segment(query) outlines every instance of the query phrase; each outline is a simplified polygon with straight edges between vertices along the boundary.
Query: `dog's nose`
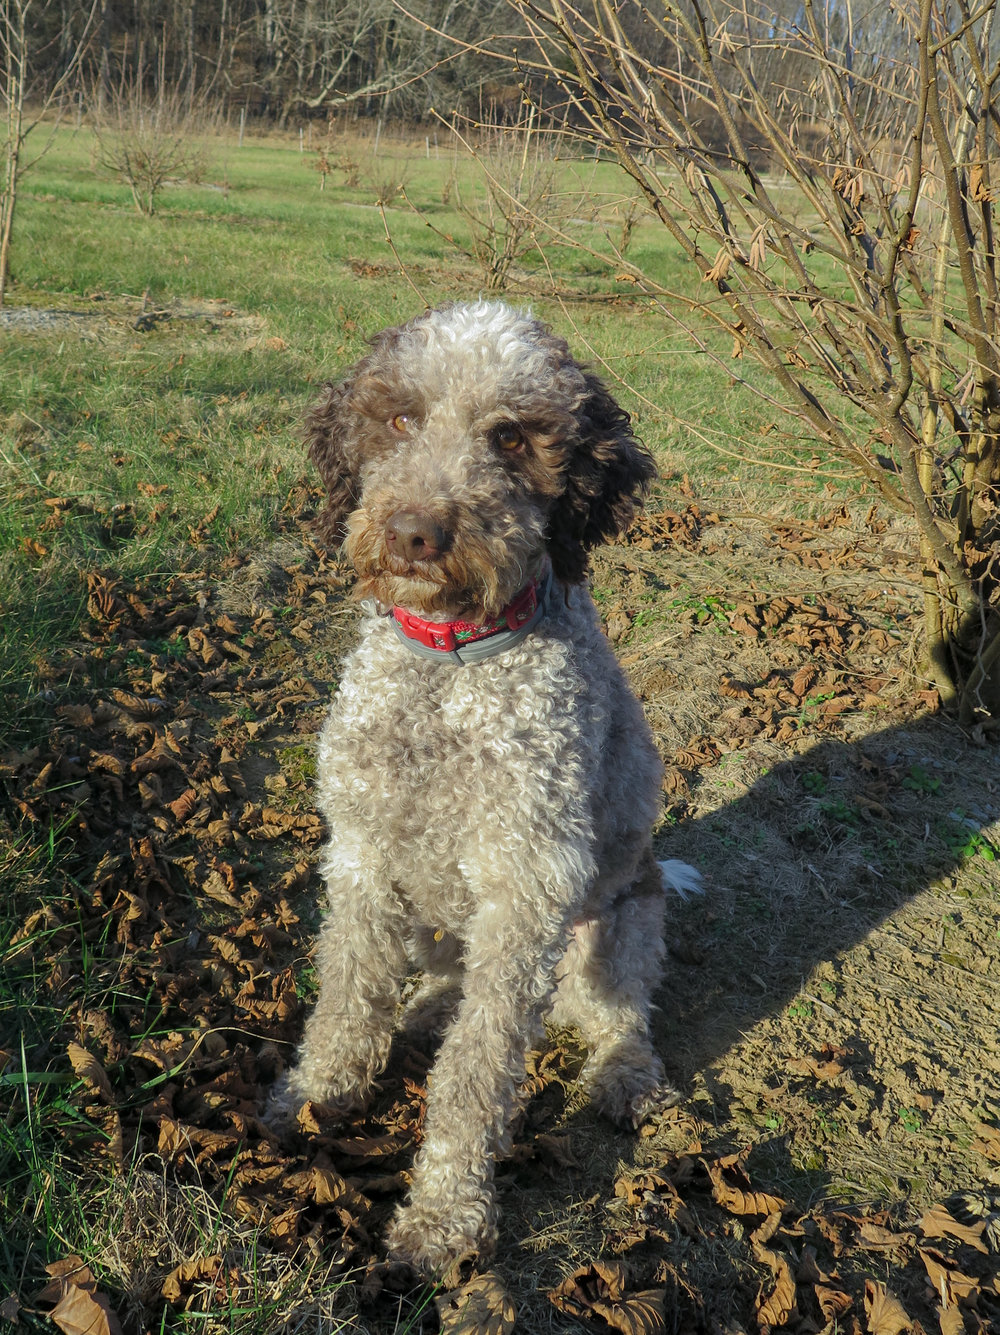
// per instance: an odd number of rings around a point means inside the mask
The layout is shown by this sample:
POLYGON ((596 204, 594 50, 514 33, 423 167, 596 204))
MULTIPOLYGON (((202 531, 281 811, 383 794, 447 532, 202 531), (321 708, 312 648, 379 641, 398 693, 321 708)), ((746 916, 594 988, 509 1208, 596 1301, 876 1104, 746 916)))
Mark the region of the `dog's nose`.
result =
POLYGON ((386 522, 384 530, 386 544, 390 553, 411 562, 420 561, 432 561, 439 557, 447 545, 447 532, 425 511, 404 509, 396 512, 386 522))

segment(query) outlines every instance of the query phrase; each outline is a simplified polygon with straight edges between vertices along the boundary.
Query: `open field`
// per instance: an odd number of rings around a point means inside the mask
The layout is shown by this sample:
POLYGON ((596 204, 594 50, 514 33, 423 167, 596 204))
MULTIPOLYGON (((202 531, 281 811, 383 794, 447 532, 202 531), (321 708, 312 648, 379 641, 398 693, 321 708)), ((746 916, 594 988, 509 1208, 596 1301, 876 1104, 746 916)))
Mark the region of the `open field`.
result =
MULTIPOLYGON (((297 1035, 313 989, 308 958, 319 888, 312 864, 322 829, 311 805, 312 741, 353 629, 349 571, 308 536, 316 494, 296 436, 304 404, 382 326, 483 286, 456 197, 475 191, 476 168, 434 139, 330 144, 326 184, 292 136, 214 142, 202 182, 168 186, 153 218, 138 217, 123 185, 93 171, 87 129, 63 131, 25 184, 17 220, 10 308, 0 325, 0 1319, 33 1330, 64 1329, 105 1329, 84 1284, 47 1285, 46 1267, 78 1255, 125 1332, 436 1329, 440 1305, 377 1264, 381 1227, 406 1184, 430 1053, 400 1049, 367 1118, 278 1145, 256 1118, 260 1097, 297 1035)), ((720 1331, 985 1331, 1000 1320, 1000 1045, 997 1035, 999 787, 996 753, 942 719, 915 672, 913 633, 919 600, 915 535, 828 459, 793 454, 772 412, 689 346, 616 275, 621 191, 610 165, 559 163, 561 228, 610 260, 550 243, 523 258, 508 296, 531 302, 613 381, 661 466, 661 481, 630 535, 597 555, 593 583, 608 633, 644 702, 667 766, 659 855, 695 861, 710 886, 705 903, 676 906, 660 1024, 662 1052, 687 1101, 638 1139, 619 1134, 592 1114, 574 1085, 581 1054, 568 1034, 532 1061, 532 1099, 501 1175, 502 1238, 491 1274, 518 1307, 519 1331, 569 1331, 620 1272, 624 1296, 605 1310, 623 1331, 720 1331), (596 1262, 610 1268, 567 1286, 557 1306, 549 1292, 596 1262)), ((688 284, 661 232, 640 221, 628 252, 669 284, 688 284)))

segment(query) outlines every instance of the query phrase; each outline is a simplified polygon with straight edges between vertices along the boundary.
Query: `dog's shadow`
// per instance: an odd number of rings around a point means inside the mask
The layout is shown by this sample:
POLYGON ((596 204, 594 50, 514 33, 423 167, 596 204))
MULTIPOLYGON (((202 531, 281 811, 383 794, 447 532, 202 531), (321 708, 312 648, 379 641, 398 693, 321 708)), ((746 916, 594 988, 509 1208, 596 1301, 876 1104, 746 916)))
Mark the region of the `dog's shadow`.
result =
MULTIPOLYGON (((802 1013, 836 1014, 845 964, 857 946, 932 887, 949 891, 948 879, 963 867, 961 894, 970 909, 985 908, 987 890, 1000 884, 995 857, 996 823, 1000 815, 1000 772, 995 749, 974 746, 958 727, 939 717, 870 734, 854 742, 823 740, 765 771, 740 795, 664 833, 661 856, 686 857, 705 873, 707 891, 704 901, 675 906, 666 930, 669 949, 665 981, 656 1000, 661 1008, 660 1037, 668 1067, 683 1088, 717 1061, 760 1020, 784 1010, 800 996, 802 1013)), ((940 931, 922 934, 921 955, 925 967, 949 951, 940 931)))
MULTIPOLYGON (((844 1163, 825 1171, 823 1153, 794 1143, 794 1076, 825 1060, 842 1063, 854 1102, 871 1094, 874 1107, 854 1125, 870 1158, 878 1159, 878 1137, 892 1139, 901 1117, 932 1119, 935 1065, 951 1082, 977 1026, 990 1027, 989 991, 1000 951, 991 903, 1000 878, 993 857, 1000 792, 995 750, 974 746, 957 727, 937 717, 868 734, 857 741, 823 740, 765 771, 730 801, 720 801, 717 781, 698 812, 698 785, 691 786, 692 817, 660 830, 656 855, 689 860, 703 870, 706 897, 668 905, 666 966, 655 1022, 657 1045, 697 1134, 677 1124, 677 1134, 637 1140, 613 1128, 579 1101, 560 1120, 578 1163, 541 1165, 532 1181, 532 1165, 501 1169, 501 1266, 517 1270, 527 1253, 550 1276, 566 1269, 566 1247, 556 1244, 542 1264, 547 1226, 566 1237, 580 1233, 578 1254, 602 1245, 599 1215, 614 1198, 614 1181, 630 1161, 641 1164, 696 1134, 720 1152, 753 1144, 769 1186, 822 1196, 844 1176, 844 1163)), ((798 1078, 810 1086, 795 1108, 834 1126, 843 1088, 798 1078)), ((975 1123, 975 1084, 952 1090, 948 1118, 975 1123)), ((882 1176, 887 1194, 899 1201, 914 1184, 890 1177, 882 1176)))

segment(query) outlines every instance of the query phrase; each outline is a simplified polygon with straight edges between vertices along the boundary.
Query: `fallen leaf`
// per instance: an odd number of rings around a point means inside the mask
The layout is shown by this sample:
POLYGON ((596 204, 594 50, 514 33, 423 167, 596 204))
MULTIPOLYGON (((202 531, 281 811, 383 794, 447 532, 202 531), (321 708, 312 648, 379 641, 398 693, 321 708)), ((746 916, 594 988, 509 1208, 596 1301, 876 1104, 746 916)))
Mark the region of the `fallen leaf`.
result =
POLYGON ((937 1314, 941 1335, 965 1335, 965 1324, 961 1311, 956 1306, 944 1309, 940 1309, 937 1314))
POLYGON ((948 1259, 934 1249, 918 1247, 918 1252, 924 1264, 931 1286, 940 1298, 943 1307, 948 1308, 979 1293, 980 1289, 980 1280, 963 1273, 948 1259))
POLYGON ((849 1311, 853 1304, 853 1300, 846 1292, 824 1284, 814 1284, 814 1291, 818 1305, 827 1323, 832 1323, 849 1311))
POLYGON ((359 1136, 336 1138, 331 1140, 331 1145, 341 1153, 351 1157, 387 1157, 405 1150, 412 1143, 412 1136, 405 1135, 359 1136))
POLYGON ((96 1292, 97 1282, 90 1269, 77 1254, 74 1254, 45 1266, 46 1273, 52 1277, 49 1283, 38 1293, 36 1301, 43 1303, 56 1303, 63 1292, 66 1284, 72 1284, 89 1292, 96 1292))
POLYGON ((48 1316, 67 1335, 121 1335, 121 1327, 106 1297, 97 1291, 97 1282, 91 1271, 76 1254, 46 1266, 46 1271, 52 1278, 36 1298, 39 1303, 55 1303, 48 1316))
POLYGON ((768 1242, 772 1239, 780 1227, 782 1218, 781 1211, 776 1211, 767 1217, 759 1227, 751 1233, 750 1238, 751 1244, 756 1252, 758 1248, 764 1248, 768 1242))
POLYGON ((441 1335, 510 1335, 516 1324, 516 1310, 496 1272, 486 1271, 473 1277, 459 1288, 436 1296, 435 1301, 438 1311, 441 1335))
POLYGON ((48 1314, 51 1320, 67 1335, 120 1335, 121 1328, 117 1318, 111 1310, 107 1300, 103 1295, 89 1292, 72 1284, 67 1284, 65 1291, 57 1304, 48 1314))
POLYGON ((550 1300, 559 1310, 582 1319, 596 1318, 624 1335, 661 1335, 666 1329, 664 1310, 664 1291, 648 1290, 629 1295, 625 1295, 625 1268, 621 1262, 596 1261, 577 1270, 549 1293, 550 1300))
POLYGON ((115 687, 110 693, 116 705, 123 711, 136 720, 150 720, 163 712, 163 706, 162 701, 155 699, 145 699, 135 694, 115 687))
POLYGON ((898 1335, 912 1329, 912 1323, 899 1301, 879 1282, 867 1278, 865 1282, 864 1304, 870 1335, 898 1335))
POLYGON ((215 1280, 222 1265, 222 1255, 213 1255, 208 1257, 198 1258, 178 1265, 166 1276, 161 1287, 161 1295, 170 1302, 178 1302, 182 1300, 185 1287, 200 1280, 215 1280))
POLYGON ((558 1310, 580 1317, 586 1317, 591 1310, 595 1301, 604 1298, 618 1299, 624 1291, 625 1274, 624 1265, 619 1262, 595 1261, 589 1265, 580 1267, 549 1292, 549 1299, 558 1310))
POLYGON ((889 1249, 908 1246, 912 1241, 912 1234, 895 1231, 870 1219, 865 1219, 861 1221, 858 1233, 858 1242, 864 1248, 871 1250, 889 1249))
POLYGON ((972 1142, 971 1148, 985 1157, 995 1162, 1000 1162, 1000 1132, 997 1128, 984 1124, 980 1124, 979 1129, 981 1135, 972 1142))
POLYGON ((984 1254, 989 1252, 989 1248, 983 1243, 982 1236, 986 1226, 986 1220, 981 1220, 973 1225, 963 1225, 953 1217, 943 1204, 938 1204, 931 1207, 920 1220, 919 1227, 927 1238, 943 1238, 950 1237, 967 1244, 984 1254))
POLYGON ((662 1335, 666 1330, 664 1307, 665 1292, 661 1290, 646 1290, 613 1301, 599 1300, 594 1303, 593 1312, 609 1326, 623 1335, 662 1335))
POLYGON ((75 1074, 95 1093, 104 1101, 111 1102, 113 1098, 113 1092, 110 1080, 102 1065, 93 1055, 80 1045, 71 1041, 67 1046, 67 1053, 75 1074))
POLYGON ((731 1154, 716 1161, 702 1160, 712 1183, 712 1193, 716 1202, 732 1213, 739 1215, 754 1214, 767 1215, 784 1210, 787 1203, 784 1199, 752 1189, 749 1180, 743 1170, 741 1156, 731 1154))
POLYGON ((313 1197, 317 1205, 338 1203, 366 1215, 371 1210, 371 1202, 334 1170, 316 1167, 311 1171, 313 1197))
POLYGON ((756 1312, 758 1323, 762 1330, 785 1326, 798 1315, 796 1281, 790 1261, 783 1253, 776 1252, 758 1244, 753 1244, 753 1251, 756 1258, 772 1270, 775 1280, 774 1286, 765 1298, 762 1291, 756 1302, 756 1312))

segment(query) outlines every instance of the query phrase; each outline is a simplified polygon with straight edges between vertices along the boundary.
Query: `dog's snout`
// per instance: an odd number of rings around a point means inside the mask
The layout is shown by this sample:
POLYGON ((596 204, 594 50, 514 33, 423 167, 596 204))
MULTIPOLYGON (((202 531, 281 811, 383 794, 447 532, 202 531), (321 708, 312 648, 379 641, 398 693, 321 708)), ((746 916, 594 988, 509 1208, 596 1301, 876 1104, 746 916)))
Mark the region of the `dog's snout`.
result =
POLYGON ((447 547, 448 533, 430 514, 420 510, 401 509, 390 516, 384 527, 386 545, 390 553, 408 561, 432 561, 439 557, 447 547))

